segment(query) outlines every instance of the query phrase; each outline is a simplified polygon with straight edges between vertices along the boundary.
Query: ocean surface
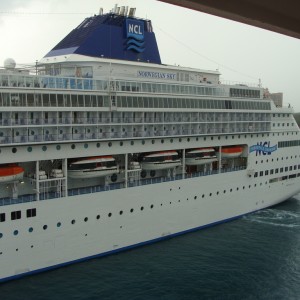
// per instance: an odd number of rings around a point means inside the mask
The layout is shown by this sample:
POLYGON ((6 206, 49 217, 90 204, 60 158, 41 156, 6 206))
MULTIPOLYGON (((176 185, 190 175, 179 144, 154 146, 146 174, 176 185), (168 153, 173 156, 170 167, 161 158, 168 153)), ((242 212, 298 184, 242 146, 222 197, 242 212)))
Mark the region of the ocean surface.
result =
POLYGON ((0 300, 32 300, 39 299, 43 300, 72 299, 146 299, 190 299, 264 299, 279 300, 300 299, 300 194, 279 205, 241 218, 241 219, 160 242, 121 253, 77 264, 52 271, 27 277, 0 285, 0 300))

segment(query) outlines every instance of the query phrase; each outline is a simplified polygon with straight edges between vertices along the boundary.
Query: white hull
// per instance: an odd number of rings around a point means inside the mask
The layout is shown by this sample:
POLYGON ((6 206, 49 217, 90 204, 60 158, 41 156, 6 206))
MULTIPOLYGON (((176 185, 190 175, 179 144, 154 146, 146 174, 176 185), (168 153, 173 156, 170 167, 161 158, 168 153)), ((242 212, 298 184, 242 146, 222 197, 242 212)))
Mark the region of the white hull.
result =
MULTIPOLYGON (((18 236, 12 236, 10 228, 4 235, 7 242, 1 246, 1 250, 3 259, 0 271, 1 280, 13 279, 23 275, 45 270, 73 262, 123 250, 149 242, 152 242, 200 228, 204 226, 217 224, 278 203, 299 192, 299 177, 285 182, 272 183, 272 190, 268 184, 260 185, 262 179, 251 179, 251 186, 257 183, 257 188, 248 188, 249 180, 245 171, 217 175, 207 176, 130 188, 63 198, 58 201, 41 201, 38 206, 38 215, 35 220, 32 233, 28 233, 28 228, 33 225, 26 219, 14 228, 19 230, 18 236), (243 190, 242 186, 247 186, 247 193, 243 190), (229 187, 233 187, 233 192, 229 193, 229 187), (46 230, 42 230, 44 225, 48 226, 46 230), (204 188, 199 191, 199 184, 204 188), (56 226, 60 221, 61 227, 56 226)), ((20 209, 20 205, 5 207, 9 210, 20 209)), ((22 209, 31 208, 32 203, 22 204, 22 209)))
POLYGON ((23 178, 24 172, 20 173, 15 175, 3 176, 0 177, 0 183, 6 183, 16 181, 22 180, 23 178))
POLYGON ((161 162, 141 163, 141 168, 144 170, 158 170, 171 169, 181 165, 181 162, 179 161, 173 161, 169 162, 161 162))
POLYGON ((221 158, 236 158, 241 156, 242 152, 237 152, 235 153, 217 153, 217 154, 218 159, 221 155, 221 158))
POLYGON ((68 177, 72 178, 77 179, 94 178, 107 176, 118 173, 119 172, 118 168, 107 169, 105 168, 100 168, 102 169, 83 170, 68 170, 68 177))
POLYGON ((216 158, 206 158, 200 157, 202 158, 186 158, 185 161, 186 165, 200 165, 212 163, 217 161, 219 160, 215 157, 216 158))

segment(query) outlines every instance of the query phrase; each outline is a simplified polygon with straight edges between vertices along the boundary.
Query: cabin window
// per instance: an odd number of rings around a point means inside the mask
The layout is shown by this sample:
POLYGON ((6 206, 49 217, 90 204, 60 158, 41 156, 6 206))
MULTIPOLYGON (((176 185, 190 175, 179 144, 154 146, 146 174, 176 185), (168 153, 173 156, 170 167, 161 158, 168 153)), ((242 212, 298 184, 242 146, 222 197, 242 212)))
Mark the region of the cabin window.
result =
POLYGON ((21 211, 15 211, 11 212, 11 220, 14 220, 21 219, 21 211))
POLYGON ((34 209, 27 209, 26 214, 28 219, 29 218, 37 216, 36 215, 36 208, 32 208, 34 209))
POLYGON ((1 213, 0 216, 0 222, 5 222, 5 213, 1 213))

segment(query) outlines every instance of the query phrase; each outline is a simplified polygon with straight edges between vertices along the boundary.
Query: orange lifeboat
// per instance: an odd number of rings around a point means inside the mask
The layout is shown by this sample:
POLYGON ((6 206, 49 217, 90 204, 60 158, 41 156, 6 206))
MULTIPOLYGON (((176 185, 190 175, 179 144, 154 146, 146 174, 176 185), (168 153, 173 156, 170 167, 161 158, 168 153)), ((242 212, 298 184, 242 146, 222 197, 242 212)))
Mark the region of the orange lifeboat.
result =
POLYGON ((144 156, 142 161, 141 166, 143 170, 160 170, 174 168, 180 165, 181 165, 181 161, 177 152, 172 150, 168 151, 163 151, 151 153, 144 156))
MULTIPOLYGON (((222 158, 233 158, 238 157, 242 154, 243 150, 243 147, 241 146, 225 146, 221 148, 221 152, 222 158)), ((219 152, 220 154, 220 151, 219 152)))
POLYGON ((114 174, 119 172, 119 167, 116 163, 114 156, 98 156, 94 157, 83 158, 73 162, 69 164, 68 171, 68 176, 72 178, 79 179, 90 178, 101 177, 110 175, 114 175, 114 178, 118 175, 114 174))
POLYGON ((12 182, 13 181, 22 180, 23 178, 24 173, 24 169, 16 164, 7 164, 3 165, 0 165, 0 183, 12 182))

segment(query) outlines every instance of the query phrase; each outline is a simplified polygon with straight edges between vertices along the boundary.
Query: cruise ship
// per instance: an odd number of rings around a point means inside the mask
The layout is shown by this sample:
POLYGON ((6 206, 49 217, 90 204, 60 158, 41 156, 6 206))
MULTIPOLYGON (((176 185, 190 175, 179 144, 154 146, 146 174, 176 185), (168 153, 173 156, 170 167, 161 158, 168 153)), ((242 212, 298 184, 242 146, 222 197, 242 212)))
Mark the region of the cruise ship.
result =
POLYGON ((97 14, 84 20, 38 62, 33 71, 17 68, 14 59, 7 59, 0 73, 0 282, 5 281, 129 249, 228 221, 279 203, 300 192, 300 134, 291 108, 275 104, 270 93, 259 84, 226 84, 221 81, 219 72, 162 64, 151 20, 135 17, 135 8, 115 6, 110 12, 97 14))

